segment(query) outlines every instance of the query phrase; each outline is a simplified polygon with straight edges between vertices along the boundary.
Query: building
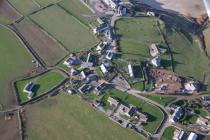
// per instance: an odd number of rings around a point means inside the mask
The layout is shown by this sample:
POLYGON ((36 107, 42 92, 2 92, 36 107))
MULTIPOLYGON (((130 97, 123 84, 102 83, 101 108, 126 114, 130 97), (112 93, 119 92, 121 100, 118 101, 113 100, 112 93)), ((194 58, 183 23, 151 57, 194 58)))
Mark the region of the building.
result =
POLYGON ((106 34, 105 34, 108 40, 108 41, 112 42, 114 39, 114 35, 112 30, 110 29, 106 31, 106 34))
POLYGON ((106 56, 106 59, 111 60, 114 58, 114 52, 111 50, 109 50, 106 56))
POLYGON ((130 77, 134 77, 133 68, 131 64, 129 64, 128 67, 128 69, 130 77))
POLYGON ((155 13, 151 11, 149 11, 145 14, 148 16, 153 17, 155 16, 155 13))
POLYGON ((98 81, 98 76, 95 74, 89 74, 86 79, 87 82, 96 81, 98 81))
POLYGON ((121 6, 118 6, 117 12, 117 16, 121 17, 119 16, 125 16, 127 11, 128 10, 124 7, 120 5, 121 6))
POLYGON ((101 95, 107 87, 107 84, 106 83, 102 83, 95 88, 96 95, 101 95))
POLYGON ((96 51, 100 54, 101 54, 105 51, 107 44, 107 42, 102 42, 100 43, 99 43, 96 49, 96 51))
POLYGON ((108 98, 107 102, 112 106, 118 107, 117 106, 119 103, 117 100, 111 97, 108 97, 108 98))
POLYGON ((23 92, 27 93, 27 95, 28 93, 27 98, 30 99, 32 98, 34 94, 33 90, 35 86, 36 85, 32 82, 30 82, 26 84, 23 90, 23 92))
POLYGON ((74 65, 80 65, 81 63, 81 61, 75 56, 71 55, 67 60, 66 58, 66 62, 65 60, 63 64, 67 66, 68 67, 70 67, 74 65))
POLYGON ((109 72, 109 68, 103 64, 101 64, 100 67, 101 71, 105 74, 109 72))
POLYGON ((182 108, 181 107, 177 107, 171 117, 170 121, 173 122, 178 122, 180 120, 184 113, 182 108))
POLYGON ((129 118, 130 116, 129 114, 130 108, 129 104, 128 106, 127 106, 123 104, 119 104, 121 105, 118 107, 118 110, 119 114, 128 116, 129 118))
POLYGON ((174 135, 172 139, 175 140, 182 140, 182 139, 187 137, 187 132, 186 132, 182 130, 178 130, 176 129, 174 133, 174 135))
POLYGON ((160 55, 159 49, 158 49, 157 45, 153 43, 154 44, 151 44, 149 48, 150 50, 150 54, 152 57, 156 57, 156 56, 160 55))
POLYGON ((120 1, 118 0, 103 0, 104 3, 108 6, 113 9, 116 9, 117 8, 120 1))
POLYGON ((139 119, 139 121, 143 122, 147 122, 148 118, 147 115, 144 114, 138 111, 137 110, 136 115, 139 119))
POLYGON ((75 76, 76 75, 80 73, 76 70, 72 68, 71 71, 71 76, 75 76))
POLYGON ((156 67, 160 67, 161 63, 161 59, 160 56, 157 56, 151 60, 151 64, 155 66, 156 67))
POLYGON ((108 24, 106 23, 99 25, 99 27, 94 28, 93 31, 94 34, 98 34, 98 35, 104 32, 110 28, 108 24))
POLYGON ((189 134, 189 135, 187 140, 197 140, 198 136, 196 133, 192 132, 189 134))
POLYGON ((190 94, 194 92, 198 91, 199 87, 199 83, 198 83, 194 81, 190 81, 184 84, 185 92, 190 93, 190 94))
POLYGON ((91 85, 86 84, 82 85, 79 89, 79 92, 82 93, 86 93, 90 92, 93 88, 91 85))

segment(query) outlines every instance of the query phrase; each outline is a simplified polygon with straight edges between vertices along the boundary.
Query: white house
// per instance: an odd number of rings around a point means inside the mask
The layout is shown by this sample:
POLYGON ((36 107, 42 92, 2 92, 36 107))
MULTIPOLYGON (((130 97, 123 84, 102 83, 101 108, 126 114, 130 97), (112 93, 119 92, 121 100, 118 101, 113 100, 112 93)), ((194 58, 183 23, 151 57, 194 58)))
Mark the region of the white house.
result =
POLYGON ((154 17, 155 15, 155 13, 151 11, 149 11, 145 14, 148 16, 154 17))
POLYGON ((106 56, 106 59, 111 60, 112 60, 114 56, 114 52, 110 50, 109 50, 106 56))
POLYGON ((100 25, 100 26, 93 29, 93 33, 95 34, 99 34, 109 29, 109 25, 105 23, 103 24, 100 25))
POLYGON ((185 90, 187 93, 192 93, 198 90, 199 85, 197 85, 199 84, 193 81, 190 81, 184 84, 185 90))
POLYGON ((118 3, 114 0, 103 0, 103 1, 105 4, 113 9, 116 9, 118 5, 118 3))
POLYGON ((155 67, 159 67, 161 64, 161 60, 160 56, 158 56, 154 58, 151 60, 151 62, 155 67))
POLYGON ((152 43, 154 44, 151 44, 149 48, 150 50, 150 55, 153 57, 155 57, 159 55, 160 53, 158 48, 156 44, 152 43))
POLYGON ((128 67, 130 77, 134 77, 133 69, 131 64, 129 64, 128 67))
POLYGON ((117 100, 111 97, 108 97, 108 98, 107 102, 111 105, 117 107, 117 106, 119 103, 117 100))
POLYGON ((100 67, 101 71, 105 74, 109 72, 108 68, 103 64, 101 64, 100 67))
POLYGON ((26 84, 23 90, 23 92, 27 93, 28 95, 27 94, 28 99, 31 99, 32 98, 34 94, 33 90, 35 86, 36 85, 32 82, 30 82, 26 84))
POLYGON ((197 140, 198 136, 196 133, 191 132, 189 135, 187 140, 197 140))

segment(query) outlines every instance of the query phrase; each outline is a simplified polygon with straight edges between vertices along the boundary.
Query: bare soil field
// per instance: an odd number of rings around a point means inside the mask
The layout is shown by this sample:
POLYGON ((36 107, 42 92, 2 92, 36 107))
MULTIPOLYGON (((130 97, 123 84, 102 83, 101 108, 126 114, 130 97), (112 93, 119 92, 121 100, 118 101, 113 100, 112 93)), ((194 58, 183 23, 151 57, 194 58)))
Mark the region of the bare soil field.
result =
POLYGON ((157 9, 166 11, 172 13, 176 13, 191 17, 197 17, 204 13, 206 13, 205 7, 203 1, 204 0, 136 0, 136 1, 144 3, 149 5, 157 9))
POLYGON ((3 24, 8 24, 13 22, 22 16, 6 1, 8 0, 0 0, 0 23, 3 24))
POLYGON ((33 48, 40 56, 45 62, 48 66, 52 66, 58 63, 59 61, 60 60, 65 57, 68 53, 55 39, 50 36, 44 31, 28 19, 25 19, 20 22, 16 24, 15 25, 19 31, 33 48))
POLYGON ((3 113, 0 113, 0 140, 20 140, 19 130, 18 125, 18 117, 17 113, 13 113, 15 114, 13 115, 11 120, 5 120, 5 118, 3 117, 5 117, 3 113))

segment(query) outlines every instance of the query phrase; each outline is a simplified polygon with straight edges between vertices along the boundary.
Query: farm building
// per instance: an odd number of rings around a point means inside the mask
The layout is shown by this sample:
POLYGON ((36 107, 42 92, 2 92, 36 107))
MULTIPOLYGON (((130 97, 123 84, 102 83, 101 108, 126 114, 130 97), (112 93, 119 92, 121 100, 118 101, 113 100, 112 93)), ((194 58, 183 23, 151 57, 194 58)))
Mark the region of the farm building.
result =
POLYGON ((129 117, 130 117, 129 113, 130 109, 130 107, 122 104, 121 103, 118 109, 119 114, 128 116, 129 117))
POLYGON ((27 93, 29 95, 27 96, 29 100, 30 99, 32 98, 34 94, 33 90, 35 86, 36 85, 32 82, 28 82, 30 83, 27 83, 23 90, 23 92, 27 93))
POLYGON ((133 68, 131 64, 129 64, 128 67, 130 77, 134 77, 133 68))

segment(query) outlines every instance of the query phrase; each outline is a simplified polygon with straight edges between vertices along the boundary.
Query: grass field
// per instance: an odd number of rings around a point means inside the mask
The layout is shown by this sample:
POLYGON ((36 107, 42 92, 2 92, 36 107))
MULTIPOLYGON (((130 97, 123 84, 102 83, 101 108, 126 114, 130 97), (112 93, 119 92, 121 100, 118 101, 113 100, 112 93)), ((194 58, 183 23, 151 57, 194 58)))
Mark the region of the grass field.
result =
POLYGON ((9 4, 7 0, 1 0, 0 3, 0 23, 3 24, 8 24, 12 23, 21 17, 21 15, 9 4))
POLYGON ((34 0, 9 0, 9 1, 17 10, 18 11, 22 14, 25 15, 27 15, 39 9, 40 7, 36 2, 35 4, 34 0))
POLYGON ((32 78, 30 79, 19 81, 16 84, 17 94, 18 92, 21 102, 22 103, 28 101, 27 94, 28 93, 24 93, 23 90, 26 84, 32 81, 32 83, 33 81, 36 85, 33 92, 34 92, 35 95, 33 96, 38 96, 45 93, 50 90, 56 86, 65 79, 64 76, 59 73, 55 71, 49 71, 51 72, 44 73, 44 74, 37 77, 32 78))
POLYGON ((122 58, 128 60, 147 60, 149 57, 150 59, 149 50, 149 46, 153 43, 163 44, 162 41, 161 37, 155 24, 157 19, 155 18, 148 18, 144 17, 146 18, 126 19, 122 19, 118 21, 117 22, 115 28, 117 34, 119 39, 120 52, 122 53, 122 58))
POLYGON ((210 55, 210 39, 209 41, 210 35, 210 25, 208 28, 204 30, 204 34, 206 46, 206 51, 209 57, 210 55))
POLYGON ((28 139, 33 140, 64 140, 70 140, 68 139, 75 140, 140 140, 138 139, 144 140, 145 138, 133 131, 129 129, 126 129, 108 119, 106 115, 99 111, 94 108, 79 98, 79 96, 69 96, 62 94, 37 103, 32 105, 27 106, 26 111, 26 120, 27 118, 26 127, 27 131, 26 134, 28 139))
POLYGON ((141 96, 143 96, 156 102, 164 106, 167 106, 168 104, 176 99, 175 97, 171 97, 161 96, 157 96, 149 95, 141 94, 141 96))
POLYGON ((5 120, 5 116, 4 113, 0 113, 0 139, 3 140, 20 140, 19 129, 18 124, 19 126, 18 121, 18 117, 17 112, 13 112, 12 119, 10 120, 5 120))
POLYGON ((62 43, 70 52, 74 52, 84 50, 86 50, 94 46, 97 42, 96 38, 93 36, 85 26, 80 24, 75 18, 57 6, 51 6, 35 14, 30 16, 31 18, 45 30, 62 43))
POLYGON ((120 91, 115 89, 111 89, 106 91, 105 96, 111 96, 116 98, 125 103, 131 104, 138 107, 141 111, 148 115, 148 123, 144 124, 143 128, 148 131, 152 133, 155 133, 157 128, 158 128, 160 124, 163 119, 163 114, 159 109, 155 107, 150 104, 149 104, 144 101, 126 93, 124 93, 120 91))
POLYGON ((32 22, 29 20, 25 19, 20 22, 16 24, 15 25, 19 31, 33 48, 36 52, 44 61, 48 66, 52 66, 58 63, 61 59, 65 57, 68 53, 63 46, 62 46, 54 39, 32 22))
MULTIPOLYGON (((201 82, 203 82, 204 76, 204 72, 209 72, 210 70, 209 64, 209 60, 205 55, 205 53, 202 53, 198 46, 194 41, 194 40, 191 42, 181 33, 180 32, 173 29, 171 30, 174 32, 166 32, 166 37, 171 49, 173 53, 175 68, 175 72, 181 75, 188 76, 190 76, 200 81, 201 82)), ((206 89, 210 89, 209 87, 206 89)))
POLYGON ((175 130, 177 130, 173 127, 167 127, 164 132, 161 138, 161 140, 171 140, 173 138, 175 130))
POLYGON ((24 46, 13 32, 6 28, 2 26, 0 26, 0 66, 1 64, 0 73, 0 86, 1 84, 0 93, 0 104, 1 104, 6 107, 9 105, 12 105, 16 103, 15 98, 15 94, 11 92, 10 81, 15 79, 16 78, 24 75, 28 73, 35 65, 33 66, 32 62, 32 58, 25 48, 24 46))
POLYGON ((93 19, 97 19, 93 16, 93 14, 83 3, 82 4, 80 0, 61 0, 63 1, 59 2, 59 5, 69 12, 69 13, 75 17, 81 22, 87 25, 91 23, 93 19))
POLYGON ((42 6, 46 6, 50 4, 55 3, 60 1, 62 0, 35 0, 38 4, 42 6))

